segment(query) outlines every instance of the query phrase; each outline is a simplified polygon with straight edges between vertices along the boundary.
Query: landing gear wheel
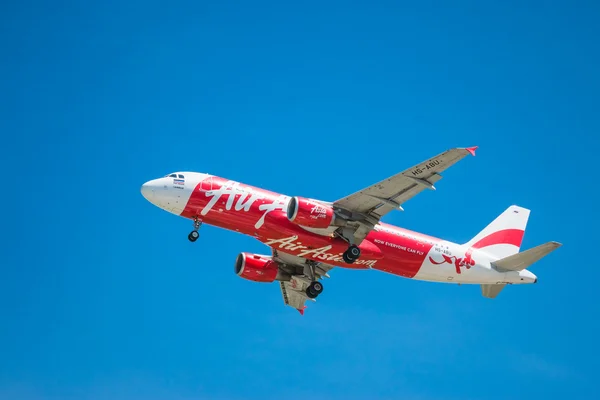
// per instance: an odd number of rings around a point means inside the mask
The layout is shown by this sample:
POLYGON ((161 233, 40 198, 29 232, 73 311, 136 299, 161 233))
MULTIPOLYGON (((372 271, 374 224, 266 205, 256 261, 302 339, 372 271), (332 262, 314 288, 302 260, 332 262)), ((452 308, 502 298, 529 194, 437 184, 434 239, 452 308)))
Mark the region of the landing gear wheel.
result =
POLYGON ((347 251, 342 254, 342 257, 345 263, 351 264, 356 260, 349 258, 348 253, 347 251))
POLYGON ((306 293, 309 298, 315 298, 322 293, 323 289, 323 285, 319 282, 317 281, 313 281, 306 290, 306 293))
POLYGON ((352 257, 352 258, 357 259, 360 257, 361 252, 359 247, 355 245, 351 245, 347 250, 352 257))
POLYGON ((195 242, 199 237, 199 233, 198 231, 202 223, 198 218, 194 218, 193 220, 194 222, 194 230, 188 234, 188 239, 191 242, 195 242))
POLYGON ((316 281, 314 283, 313 281, 309 287, 311 287, 313 292, 317 294, 317 295, 321 294, 323 290, 323 286, 320 282, 316 281))
POLYGON ((194 242, 198 239, 199 235, 198 231, 194 230, 195 231, 190 232, 188 236, 188 238, 190 242, 194 242))
POLYGON ((360 256, 361 252, 357 245, 351 245, 343 254, 343 258, 345 262, 350 264, 355 262, 360 256))

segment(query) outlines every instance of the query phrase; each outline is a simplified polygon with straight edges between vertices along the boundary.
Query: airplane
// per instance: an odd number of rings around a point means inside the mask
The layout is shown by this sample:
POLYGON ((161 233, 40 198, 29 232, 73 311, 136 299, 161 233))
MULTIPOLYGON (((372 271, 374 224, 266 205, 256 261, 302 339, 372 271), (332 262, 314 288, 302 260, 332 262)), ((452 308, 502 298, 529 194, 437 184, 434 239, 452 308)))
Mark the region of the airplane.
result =
POLYGON ((423 281, 481 285, 482 296, 494 299, 506 285, 537 283, 537 277, 526 268, 563 245, 553 241, 519 252, 530 213, 529 209, 513 205, 509 207, 467 243, 458 244, 381 222, 382 217, 394 210, 403 210, 403 204, 424 190, 436 190, 435 185, 443 177, 440 173, 469 155, 475 156, 476 147, 452 148, 415 166, 338 200, 331 202, 296 196, 291 197, 206 173, 190 172, 175 172, 144 183, 140 193, 151 203, 168 212, 192 220, 194 228, 188 235, 189 242, 198 241, 201 224, 208 224, 254 237, 271 248, 271 254, 265 255, 240 252, 234 263, 234 272, 243 279, 264 283, 278 282, 285 305, 296 308, 303 316, 307 301, 314 301, 323 291, 322 278, 330 278, 329 271, 335 267, 365 270, 372 269, 407 278, 423 281))

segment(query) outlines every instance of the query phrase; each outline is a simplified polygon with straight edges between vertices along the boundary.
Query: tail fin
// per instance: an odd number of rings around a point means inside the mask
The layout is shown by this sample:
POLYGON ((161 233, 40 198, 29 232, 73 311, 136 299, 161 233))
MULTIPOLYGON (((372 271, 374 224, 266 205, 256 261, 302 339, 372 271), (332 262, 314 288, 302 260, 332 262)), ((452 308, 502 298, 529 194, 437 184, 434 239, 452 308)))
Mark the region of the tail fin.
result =
POLYGON ((507 209, 470 241, 464 245, 472 249, 484 249, 485 252, 499 259, 504 258, 519 252, 522 241, 529 216, 530 210, 514 205, 507 209))

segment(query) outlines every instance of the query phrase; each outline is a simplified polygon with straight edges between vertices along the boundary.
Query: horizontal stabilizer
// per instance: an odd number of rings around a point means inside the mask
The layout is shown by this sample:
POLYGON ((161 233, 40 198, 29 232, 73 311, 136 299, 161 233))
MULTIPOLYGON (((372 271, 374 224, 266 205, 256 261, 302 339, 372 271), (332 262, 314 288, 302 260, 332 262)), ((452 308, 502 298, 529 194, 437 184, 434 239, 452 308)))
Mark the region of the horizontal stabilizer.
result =
POLYGON ((507 284, 482 284, 481 287, 482 291, 482 295, 487 298, 495 298, 506 285, 507 284))
POLYGON ((499 271, 520 271, 527 268, 561 246, 563 244, 556 242, 549 242, 533 248, 501 259, 496 261, 492 262, 492 266, 496 268, 499 271))

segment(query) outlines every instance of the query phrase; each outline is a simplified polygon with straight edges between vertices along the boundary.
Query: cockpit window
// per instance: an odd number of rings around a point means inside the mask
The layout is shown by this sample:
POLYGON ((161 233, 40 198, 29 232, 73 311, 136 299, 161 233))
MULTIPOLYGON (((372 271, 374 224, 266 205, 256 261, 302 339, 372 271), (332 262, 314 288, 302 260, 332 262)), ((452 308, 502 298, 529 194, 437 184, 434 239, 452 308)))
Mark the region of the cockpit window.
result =
POLYGON ((178 174, 178 178, 183 179, 184 179, 184 175, 180 174, 178 174))
POLYGON ((177 177, 176 174, 170 174, 169 177, 177 178, 175 177, 177 177))

